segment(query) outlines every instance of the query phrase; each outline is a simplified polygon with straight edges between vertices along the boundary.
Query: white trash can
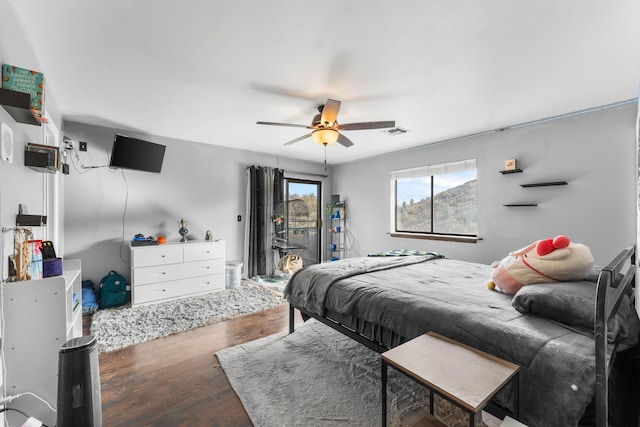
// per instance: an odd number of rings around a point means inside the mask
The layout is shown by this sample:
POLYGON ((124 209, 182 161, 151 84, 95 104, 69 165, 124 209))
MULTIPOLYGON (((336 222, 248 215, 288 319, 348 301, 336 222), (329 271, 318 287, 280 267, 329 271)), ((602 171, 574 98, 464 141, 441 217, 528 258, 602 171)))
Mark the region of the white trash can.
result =
POLYGON ((236 260, 226 261, 225 272, 225 289, 234 289, 239 287, 241 283, 241 275, 243 263, 239 261, 236 260))

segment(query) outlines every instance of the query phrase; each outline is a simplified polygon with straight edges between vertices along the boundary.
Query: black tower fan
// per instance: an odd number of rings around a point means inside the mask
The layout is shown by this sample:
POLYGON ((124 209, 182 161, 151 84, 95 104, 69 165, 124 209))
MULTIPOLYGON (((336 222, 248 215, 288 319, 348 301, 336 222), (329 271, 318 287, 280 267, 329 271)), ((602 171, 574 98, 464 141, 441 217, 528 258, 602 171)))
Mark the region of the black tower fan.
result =
POLYGON ((57 427, 102 427, 102 420, 100 382, 97 346, 97 339, 93 336, 84 336, 67 341, 59 352, 57 411, 57 427))

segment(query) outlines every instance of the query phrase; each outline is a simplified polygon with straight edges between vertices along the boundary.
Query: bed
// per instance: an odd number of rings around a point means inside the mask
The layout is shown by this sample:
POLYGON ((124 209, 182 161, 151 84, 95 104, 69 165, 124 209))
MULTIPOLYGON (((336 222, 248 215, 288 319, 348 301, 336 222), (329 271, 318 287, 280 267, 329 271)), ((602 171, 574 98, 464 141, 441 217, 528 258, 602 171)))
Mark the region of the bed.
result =
MULTIPOLYGON (((353 258, 305 267, 293 275, 284 291, 290 306, 290 332, 294 331, 294 309, 299 310, 305 319, 315 318, 376 351, 383 352, 430 330, 520 365, 519 400, 520 420, 530 426, 578 426, 583 419, 592 418, 599 427, 608 425, 609 374, 616 354, 637 344, 640 325, 634 306, 635 267, 635 246, 630 246, 604 267, 595 267, 584 281, 526 286, 513 297, 486 289, 491 267, 487 265, 450 259, 436 253, 414 256, 353 258)), ((516 406, 514 390, 508 387, 497 396, 494 406, 511 415, 516 406)))

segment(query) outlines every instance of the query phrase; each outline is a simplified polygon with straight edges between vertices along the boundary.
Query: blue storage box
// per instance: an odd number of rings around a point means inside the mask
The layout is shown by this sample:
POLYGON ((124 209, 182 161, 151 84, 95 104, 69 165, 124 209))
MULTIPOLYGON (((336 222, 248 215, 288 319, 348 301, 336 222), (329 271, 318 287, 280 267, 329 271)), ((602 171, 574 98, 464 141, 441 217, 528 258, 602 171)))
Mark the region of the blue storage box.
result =
POLYGON ((43 277, 48 277, 57 276, 61 275, 63 271, 62 268, 62 258, 51 258, 49 259, 43 259, 43 277))

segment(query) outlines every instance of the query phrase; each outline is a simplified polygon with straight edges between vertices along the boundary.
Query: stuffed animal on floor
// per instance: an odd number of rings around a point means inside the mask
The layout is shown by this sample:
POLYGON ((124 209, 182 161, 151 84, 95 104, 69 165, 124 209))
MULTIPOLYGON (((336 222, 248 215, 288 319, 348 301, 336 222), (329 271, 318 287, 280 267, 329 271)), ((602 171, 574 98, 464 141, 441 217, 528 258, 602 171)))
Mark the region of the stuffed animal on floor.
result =
POLYGON ((589 248, 582 244, 570 242, 569 237, 561 235, 556 237, 537 241, 517 251, 511 253, 500 261, 495 261, 492 265, 491 279, 488 284, 489 289, 494 289, 509 295, 513 295, 523 286, 533 284, 580 280, 584 279, 591 271, 593 264, 593 258, 589 248))
POLYGON ((303 260, 299 255, 289 254, 284 256, 279 260, 278 265, 279 270, 288 275, 290 275, 294 272, 302 268, 303 264, 303 260))

